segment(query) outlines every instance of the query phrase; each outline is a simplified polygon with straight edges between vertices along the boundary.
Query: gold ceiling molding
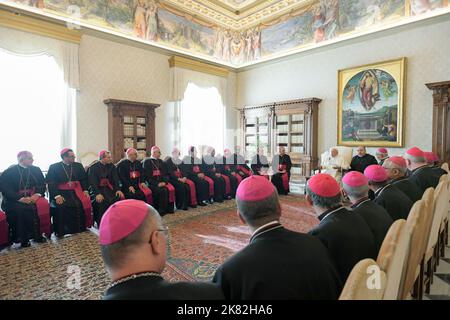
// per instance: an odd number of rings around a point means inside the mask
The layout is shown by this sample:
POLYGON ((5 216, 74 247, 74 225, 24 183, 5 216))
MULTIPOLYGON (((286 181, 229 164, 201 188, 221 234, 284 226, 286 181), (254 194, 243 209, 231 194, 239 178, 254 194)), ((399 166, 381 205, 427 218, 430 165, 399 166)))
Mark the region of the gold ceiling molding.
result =
POLYGON ((200 72, 214 75, 224 77, 228 77, 229 71, 225 68, 209 64, 195 60, 190 59, 178 56, 172 56, 169 60, 169 64, 170 68, 174 67, 178 67, 191 70, 200 72))
POLYGON ((79 44, 81 40, 81 32, 76 30, 70 29, 65 26, 49 22, 31 17, 18 14, 0 9, 0 25, 6 27, 28 32, 56 39, 79 44))

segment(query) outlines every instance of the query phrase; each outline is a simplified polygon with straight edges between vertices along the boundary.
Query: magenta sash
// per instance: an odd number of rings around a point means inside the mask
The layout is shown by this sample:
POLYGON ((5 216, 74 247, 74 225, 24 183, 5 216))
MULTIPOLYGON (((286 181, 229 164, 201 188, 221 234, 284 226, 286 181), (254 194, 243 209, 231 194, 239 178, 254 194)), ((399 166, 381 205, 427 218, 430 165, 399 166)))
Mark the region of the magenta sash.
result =
POLYGON ((158 176, 162 175, 161 174, 160 170, 153 170, 152 175, 153 177, 158 176))
POLYGON ((7 245, 9 242, 9 227, 7 221, 6 215, 4 212, 0 211, 0 246, 7 245))
POLYGON ((192 180, 188 179, 186 179, 186 183, 189 185, 190 189, 191 201, 191 205, 197 205, 196 191, 195 184, 192 180))
MULTIPOLYGON (((52 232, 51 227, 50 206, 48 201, 44 197, 40 197, 36 202, 35 204, 37 213, 38 213, 39 218, 40 222, 40 232, 45 234, 46 236, 50 237, 52 232)), ((35 194, 35 189, 33 186, 33 188, 26 190, 20 190, 19 193, 20 196, 31 196, 35 194)))
POLYGON ((225 170, 229 171, 230 169, 230 165, 225 165, 224 168, 225 170))
POLYGON ((105 178, 101 178, 99 183, 99 187, 107 187, 111 189, 112 191, 113 189, 113 187, 110 182, 109 179, 105 178))
POLYGON ((209 185, 209 195, 212 197, 214 194, 214 181, 212 179, 205 175, 204 178, 208 183, 209 185))
POLYGON ((245 175, 250 176, 251 174, 251 172, 243 166, 242 165, 238 165, 237 169, 238 171, 242 171, 245 175))
POLYGON ((169 193, 169 203, 174 203, 175 201, 175 189, 173 185, 169 183, 166 183, 165 187, 168 189, 169 193))
POLYGON ((182 178, 182 174, 180 170, 178 168, 175 172, 175 176, 178 178, 182 178))
MULTIPOLYGON (((287 191, 289 191, 289 178, 287 172, 281 175, 282 179, 283 188, 287 191)), ((279 165, 278 171, 282 171, 286 170, 286 165, 279 165)))
POLYGON ((146 202, 151 205, 153 205, 153 199, 152 192, 150 188, 146 188, 142 187, 141 183, 138 184, 140 190, 142 191, 146 199, 146 202))
POLYGON ((221 174, 221 175, 225 182, 225 186, 226 192, 227 195, 231 194, 231 186, 229 177, 223 174, 221 174))
POLYGON ((197 174, 200 173, 200 167, 197 165, 196 164, 193 168, 193 172, 197 174))
POLYGON ((58 185, 58 189, 61 190, 71 190, 75 191, 77 198, 81 201, 85 215, 86 221, 85 226, 86 224, 86 228, 88 228, 92 227, 93 223, 92 212, 92 207, 90 199, 84 194, 79 181, 70 181, 71 184, 67 183, 63 183, 58 185))
POLYGON ((130 171, 130 179, 135 179, 140 177, 140 172, 138 171, 130 171))
POLYGON ((242 181, 243 180, 241 176, 240 175, 236 173, 234 176, 237 180, 237 184, 239 185, 242 181))

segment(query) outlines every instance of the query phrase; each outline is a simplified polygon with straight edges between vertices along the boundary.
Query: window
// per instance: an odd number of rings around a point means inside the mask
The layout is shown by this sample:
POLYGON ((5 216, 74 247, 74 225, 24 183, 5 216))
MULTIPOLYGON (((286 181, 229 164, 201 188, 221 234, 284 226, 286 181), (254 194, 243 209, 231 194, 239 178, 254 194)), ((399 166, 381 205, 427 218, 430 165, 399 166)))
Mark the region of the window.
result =
POLYGON ((74 120, 73 111, 69 107, 74 105, 76 91, 65 84, 62 73, 54 59, 46 55, 22 56, 0 50, 0 148, 1 152, 0 163, 0 171, 3 171, 12 164, 17 163, 16 154, 22 150, 27 150, 33 153, 36 165, 47 171, 50 164, 59 160, 59 152, 63 143, 67 142, 66 136, 75 137, 71 131, 74 126, 68 122, 74 120))
POLYGON ((180 110, 180 145, 182 153, 186 153, 189 146, 211 146, 215 148, 217 153, 221 153, 224 146, 224 137, 225 123, 224 108, 221 97, 218 91, 215 87, 207 88, 203 88, 191 83, 189 83, 184 95, 184 99, 181 103, 180 110))

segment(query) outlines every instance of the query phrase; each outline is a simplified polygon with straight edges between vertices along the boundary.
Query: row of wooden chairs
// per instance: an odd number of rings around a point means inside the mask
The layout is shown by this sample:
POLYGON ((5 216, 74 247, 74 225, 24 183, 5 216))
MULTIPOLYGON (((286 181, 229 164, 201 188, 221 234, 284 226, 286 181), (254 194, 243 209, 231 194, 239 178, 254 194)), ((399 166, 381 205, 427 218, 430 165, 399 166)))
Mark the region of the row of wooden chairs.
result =
MULTIPOLYGON (((401 219, 394 222, 388 232, 381 247, 376 262, 372 259, 365 259, 356 264, 349 276, 340 297, 341 300, 396 300, 415 299, 422 300, 424 292, 429 294, 434 274, 440 259, 445 253, 445 247, 448 243, 448 224, 450 208, 450 173, 441 176, 437 189, 431 188, 427 189, 422 198, 413 205, 407 220, 401 219)), ((448 167, 446 163, 441 167, 449 173, 448 167)))

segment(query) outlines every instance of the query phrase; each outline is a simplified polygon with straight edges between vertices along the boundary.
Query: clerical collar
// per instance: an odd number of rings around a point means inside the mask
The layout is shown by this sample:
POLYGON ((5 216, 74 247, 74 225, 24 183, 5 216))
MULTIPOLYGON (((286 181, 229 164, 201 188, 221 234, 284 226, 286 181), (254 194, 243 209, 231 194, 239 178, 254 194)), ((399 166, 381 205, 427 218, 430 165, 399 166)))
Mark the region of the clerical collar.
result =
POLYGON ((343 207, 342 205, 337 208, 335 208, 329 209, 322 213, 322 214, 317 218, 321 221, 325 220, 327 217, 336 212, 344 208, 343 207))
POLYGON ((403 177, 399 177, 397 178, 392 180, 392 183, 398 182, 404 180, 408 178, 405 176, 401 176, 403 177))
POLYGON ((385 187, 379 188, 379 189, 375 191, 375 197, 379 196, 385 189, 391 186, 391 184, 388 184, 384 186, 385 187))
POLYGON ((358 207, 364 203, 369 201, 371 200, 367 197, 363 197, 353 204, 352 204, 351 208, 354 209, 358 207))
POLYGON ((150 159, 157 160, 158 160, 158 159, 152 156, 151 155, 150 159))
POLYGON ((424 165, 422 166, 417 168, 412 171, 411 170, 411 175, 414 175, 415 174, 421 170, 427 167, 428 167, 428 165, 424 165))
POLYGON ((30 167, 27 167, 19 163, 18 164, 19 166, 24 169, 28 169, 30 167))
POLYGON ((65 163, 63 160, 62 163, 63 164, 67 166, 70 166, 72 164, 70 163, 65 163))
POLYGON ((250 243, 257 237, 267 232, 271 231, 275 229, 281 228, 283 227, 278 220, 274 220, 274 221, 268 223, 258 228, 254 231, 250 240, 250 243))

